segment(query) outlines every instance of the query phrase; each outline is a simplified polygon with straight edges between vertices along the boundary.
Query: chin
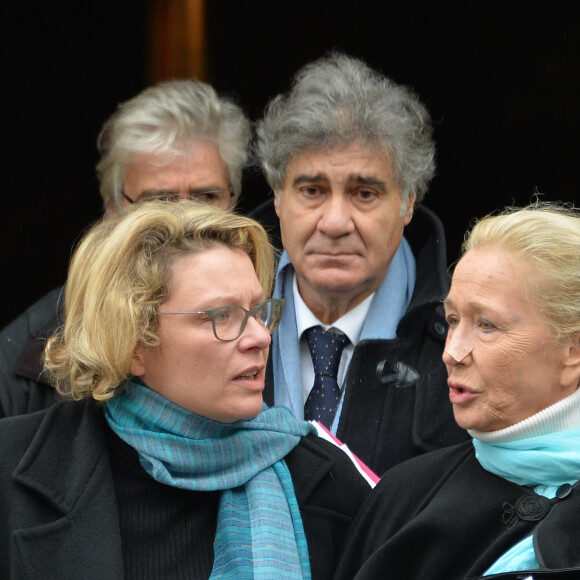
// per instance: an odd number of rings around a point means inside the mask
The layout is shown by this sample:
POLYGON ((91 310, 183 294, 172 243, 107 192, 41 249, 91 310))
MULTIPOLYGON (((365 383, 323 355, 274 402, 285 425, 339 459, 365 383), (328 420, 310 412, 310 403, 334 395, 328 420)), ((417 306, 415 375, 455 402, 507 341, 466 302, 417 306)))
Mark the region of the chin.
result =
POLYGON ((242 409, 238 409, 236 413, 228 420, 223 422, 232 423, 238 421, 246 420, 250 420, 256 417, 262 410, 263 406, 263 402, 261 400, 259 405, 247 405, 242 409))
POLYGON ((462 417, 460 413, 454 413, 454 417, 456 422, 459 427, 465 430, 469 430, 469 429, 473 430, 482 431, 486 429, 481 429, 478 425, 476 421, 467 417, 462 417))

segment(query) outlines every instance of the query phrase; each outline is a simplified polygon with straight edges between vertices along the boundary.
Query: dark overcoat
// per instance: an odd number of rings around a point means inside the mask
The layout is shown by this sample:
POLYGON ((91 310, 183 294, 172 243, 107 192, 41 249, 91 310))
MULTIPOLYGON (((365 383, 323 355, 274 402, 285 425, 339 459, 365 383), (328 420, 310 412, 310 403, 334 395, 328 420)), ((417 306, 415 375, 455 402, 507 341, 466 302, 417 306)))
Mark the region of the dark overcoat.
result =
MULTIPOLYGON (((0 578, 45 580, 102 580, 123 580, 124 574, 120 529, 113 477, 105 438, 108 427, 101 409, 87 403, 63 402, 41 412, 0 420, 0 578)), ((310 434, 285 458, 293 480, 308 543, 314 580, 330 578, 351 522, 370 489, 343 452, 320 438, 310 434)))
POLYGON ((375 580, 379 578, 414 580, 459 580, 478 578, 507 550, 533 533, 535 553, 542 570, 535 572, 489 576, 485 579, 562 578, 580 578, 580 486, 563 485, 553 501, 538 495, 529 488, 512 483, 483 469, 477 460, 472 443, 465 443, 430 453, 401 464, 385 474, 361 510, 352 528, 335 580, 375 580))

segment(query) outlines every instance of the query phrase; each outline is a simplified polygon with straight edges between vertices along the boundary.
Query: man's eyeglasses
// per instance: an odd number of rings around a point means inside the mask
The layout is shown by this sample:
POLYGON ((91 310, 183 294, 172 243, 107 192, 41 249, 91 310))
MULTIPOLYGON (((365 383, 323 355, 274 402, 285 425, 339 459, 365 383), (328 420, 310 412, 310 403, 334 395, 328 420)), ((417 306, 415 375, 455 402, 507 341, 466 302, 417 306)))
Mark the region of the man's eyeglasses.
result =
POLYGON ((233 196, 233 192, 227 189, 212 189, 206 190, 193 191, 186 194, 182 194, 178 192, 158 191, 145 192, 135 199, 130 198, 124 191, 121 191, 122 197, 131 204, 152 201, 178 202, 182 200, 195 201, 201 203, 207 203, 227 210, 231 204, 231 200, 233 196))
POLYGON ((238 338, 243 333, 249 317, 252 316, 272 333, 276 330, 280 322, 285 302, 285 299, 270 299, 260 304, 250 311, 241 306, 237 305, 226 305, 202 311, 164 312, 159 312, 160 315, 201 314, 211 317, 214 335, 218 340, 225 341, 232 341, 238 338))

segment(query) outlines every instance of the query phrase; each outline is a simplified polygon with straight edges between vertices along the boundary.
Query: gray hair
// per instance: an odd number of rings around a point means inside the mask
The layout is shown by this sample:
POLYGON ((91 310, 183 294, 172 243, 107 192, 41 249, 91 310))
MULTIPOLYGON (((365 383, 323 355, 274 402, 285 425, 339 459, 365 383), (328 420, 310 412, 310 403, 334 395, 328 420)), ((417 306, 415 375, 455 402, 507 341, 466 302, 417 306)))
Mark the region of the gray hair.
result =
POLYGON ((403 202, 406 206, 411 194, 416 194, 418 203, 422 200, 435 171, 435 152, 430 115, 418 98, 409 88, 399 85, 372 69, 363 61, 335 52, 305 66, 295 75, 291 89, 287 94, 275 97, 268 105, 263 119, 258 123, 256 153, 270 187, 277 193, 282 189, 287 164, 292 157, 305 150, 349 145, 357 141, 369 147, 382 147, 392 161, 394 176, 401 191, 403 202))
POLYGON ((106 206, 112 201, 116 208, 121 207, 122 191, 126 165, 134 155, 145 154, 183 153, 190 141, 207 140, 215 143, 226 166, 233 193, 232 206, 237 200, 241 192, 243 169, 247 161, 251 126, 242 109, 228 98, 220 97, 210 85, 197 80, 172 80, 146 89, 135 97, 119 105, 118 109, 105 123, 97 139, 97 144, 101 157, 96 167, 102 197, 106 206))

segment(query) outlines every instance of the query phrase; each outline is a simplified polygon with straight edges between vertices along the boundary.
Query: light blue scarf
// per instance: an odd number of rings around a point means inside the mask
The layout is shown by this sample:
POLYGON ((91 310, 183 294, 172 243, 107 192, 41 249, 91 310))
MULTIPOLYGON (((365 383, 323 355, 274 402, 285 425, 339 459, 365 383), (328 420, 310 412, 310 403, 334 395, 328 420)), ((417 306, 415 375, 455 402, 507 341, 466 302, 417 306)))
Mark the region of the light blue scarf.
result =
POLYGON ((559 486, 565 483, 573 484, 580 479, 580 429, 576 429, 547 434, 516 440, 500 442, 486 442, 476 439, 472 439, 478 461, 484 469, 518 485, 527 486, 542 485, 559 486))
MULTIPOLYGON (((558 487, 565 483, 574 484, 580 479, 580 428, 535 436, 517 440, 492 442, 473 439, 477 459, 484 469, 507 480, 522 486, 533 486, 538 494, 551 498, 555 497, 558 487)), ((519 542, 504 554, 486 571, 485 576, 502 572, 532 570, 539 568, 533 545, 533 536, 528 536, 519 542)))
POLYGON ((315 430, 311 424, 296 421, 288 410, 283 408, 266 408, 255 418, 230 424, 208 420, 182 408, 140 383, 128 382, 122 393, 106 403, 105 416, 113 431, 123 440, 137 450, 142 466, 156 481, 173 486, 198 491, 222 490, 219 503, 217 529, 214 544, 214 563, 211 579, 269 580, 273 578, 300 580, 311 577, 307 543, 290 473, 283 459, 299 442, 301 437, 315 430))
MULTIPOLYGON (((291 409, 297 419, 302 420, 304 416, 304 403, 302 393, 302 383, 300 353, 292 286, 294 270, 287 253, 283 252, 279 263, 273 297, 286 299, 286 303, 278 331, 273 335, 271 348, 274 378, 275 405, 282 405, 291 409)), ((361 335, 360 340, 373 339, 395 339, 397 326, 408 308, 414 290, 416 275, 416 263, 411 249, 406 239, 402 238, 400 245, 392 260, 387 273, 372 301, 361 335)), ((333 432, 336 433, 336 428, 342 407, 342 400, 334 422, 333 432)))

